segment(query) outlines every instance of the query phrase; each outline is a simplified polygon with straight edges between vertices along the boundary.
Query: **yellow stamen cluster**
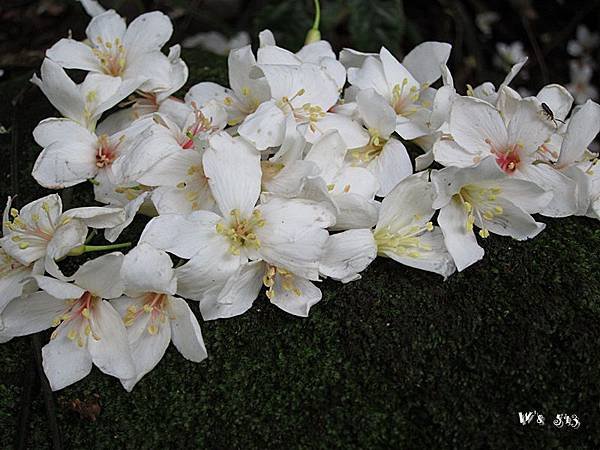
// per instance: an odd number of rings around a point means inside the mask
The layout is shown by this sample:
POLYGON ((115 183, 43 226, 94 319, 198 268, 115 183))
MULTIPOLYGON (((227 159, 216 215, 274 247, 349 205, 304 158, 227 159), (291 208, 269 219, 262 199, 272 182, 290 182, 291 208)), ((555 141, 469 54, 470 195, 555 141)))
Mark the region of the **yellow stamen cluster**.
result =
POLYGON ((414 86, 407 90, 404 89, 408 84, 409 80, 405 77, 400 84, 393 85, 392 94, 391 105, 396 113, 396 114, 404 116, 409 116, 418 111, 422 107, 417 104, 422 91, 428 88, 429 84, 423 84, 420 89, 414 86))
POLYGON ((364 147, 351 152, 352 157, 357 160, 362 162, 367 163, 371 161, 380 155, 384 147, 387 142, 387 140, 381 137, 378 130, 369 127, 368 131, 370 135, 370 139, 368 144, 364 147))
POLYGON ((500 205, 496 204, 497 197, 501 192, 500 187, 494 187, 488 188, 475 185, 466 185, 461 188, 458 194, 455 194, 454 199, 462 205, 467 215, 467 219, 465 225, 466 230, 471 232, 476 219, 479 221, 481 228, 478 234, 483 238, 489 237, 489 231, 485 225, 485 221, 491 221, 496 216, 503 214, 503 209, 500 205))
MULTIPOLYGON (((81 349, 86 344, 87 337, 91 336, 97 341, 101 339, 92 329, 90 319, 92 310, 100 299, 89 292, 85 292, 80 298, 67 301, 67 307, 63 313, 53 319, 52 326, 57 327, 63 323, 68 327, 67 338, 77 344, 81 349)), ((55 329, 51 335, 51 339, 56 339, 59 330, 55 329)))
MULTIPOLYGON (((431 246, 422 242, 420 238, 424 233, 433 231, 434 228, 432 222, 428 222, 423 225, 412 225, 399 230, 392 230, 389 226, 376 231, 374 235, 378 250, 378 254, 383 255, 390 252, 401 256, 416 258, 421 256, 421 251, 432 251, 431 246)), ((414 220, 419 220, 416 216, 414 220)))
POLYGON ((103 37, 98 36, 95 43, 95 46, 92 50, 93 54, 97 57, 104 73, 113 76, 119 76, 123 74, 126 63, 126 51, 121 41, 118 37, 112 41, 104 41, 103 37))
POLYGON ((166 322, 168 314, 167 315, 168 305, 168 295, 159 293, 147 293, 143 299, 144 303, 142 308, 138 308, 134 305, 129 306, 123 320, 126 327, 132 326, 137 318, 138 318, 143 314, 150 314, 148 325, 146 329, 150 335, 155 335, 159 332, 160 326, 166 322))
POLYGON ((263 285, 267 288, 266 295, 271 301, 275 296, 275 288, 274 290, 276 274, 280 276, 281 286, 284 291, 293 292, 296 296, 300 296, 302 293, 300 289, 294 284, 294 275, 288 271, 284 269, 269 265, 268 265, 263 278, 263 285))
POLYGON ((31 221, 33 225, 25 222, 20 216, 18 210, 11 208, 10 213, 11 219, 4 223, 7 229, 11 231, 11 240, 17 244, 22 251, 30 247, 31 243, 42 241, 49 241, 52 237, 53 231, 56 226, 50 214, 50 206, 47 202, 43 202, 41 208, 47 219, 47 223, 42 224, 39 211, 31 213, 31 221))
POLYGON ((239 255, 242 247, 256 249, 260 248, 260 242, 254 231, 257 228, 263 227, 266 223, 259 210, 254 210, 249 219, 242 218, 239 209, 233 209, 230 214, 232 219, 227 225, 220 221, 216 226, 217 232, 227 237, 230 241, 230 246, 229 251, 235 255, 239 255))

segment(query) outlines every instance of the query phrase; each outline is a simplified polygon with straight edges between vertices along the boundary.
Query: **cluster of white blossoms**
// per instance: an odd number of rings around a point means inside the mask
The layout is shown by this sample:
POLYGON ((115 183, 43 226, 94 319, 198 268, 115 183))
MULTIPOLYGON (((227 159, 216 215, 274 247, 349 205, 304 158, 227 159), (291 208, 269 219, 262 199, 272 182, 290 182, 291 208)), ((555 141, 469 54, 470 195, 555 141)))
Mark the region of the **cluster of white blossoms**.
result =
POLYGON ((590 101, 571 111, 573 98, 562 85, 547 85, 535 96, 523 98, 508 85, 526 61, 519 61, 499 88, 488 82, 459 94, 446 65, 452 46, 437 42, 423 42, 399 60, 385 48, 374 54, 343 49, 338 57, 313 28, 306 45, 295 53, 277 46, 270 31, 262 31, 256 54, 249 45, 229 52, 229 88, 210 82, 198 82, 181 99, 172 95, 187 82, 188 71, 176 44, 167 55, 161 50, 172 34, 171 20, 160 12, 145 13, 128 24, 113 10, 97 13, 87 28, 87 40, 62 39, 48 50, 39 77, 32 78, 63 117, 44 119, 34 130, 34 139, 43 148, 33 168, 33 177, 44 187, 57 190, 86 182, 102 205, 64 210, 58 194, 48 195, 17 210, 9 202, 4 213, 0 255, 0 340, 55 328, 43 352, 43 366, 53 389, 60 389, 85 377, 94 363, 101 371, 118 378, 128 391, 159 362, 171 340, 185 358, 201 362, 207 355, 197 320, 184 298, 197 302, 203 320, 235 317, 249 310, 260 293, 286 313, 305 317, 322 296, 318 283, 323 277, 350 283, 379 256, 447 278, 477 262, 485 255, 477 240, 496 234, 525 241, 545 229, 531 214, 555 217, 582 215, 600 218, 600 170, 594 170, 598 158, 587 149, 600 127, 600 105, 590 101), (56 261, 92 251, 122 249, 126 244, 91 246, 88 228, 102 229, 107 240, 114 243, 138 213, 151 216, 135 247, 126 253, 112 252, 86 262, 71 276, 65 275, 56 261), (77 85, 64 69, 87 70, 85 79, 77 85), (423 151, 413 162, 405 147, 408 141, 423 151))

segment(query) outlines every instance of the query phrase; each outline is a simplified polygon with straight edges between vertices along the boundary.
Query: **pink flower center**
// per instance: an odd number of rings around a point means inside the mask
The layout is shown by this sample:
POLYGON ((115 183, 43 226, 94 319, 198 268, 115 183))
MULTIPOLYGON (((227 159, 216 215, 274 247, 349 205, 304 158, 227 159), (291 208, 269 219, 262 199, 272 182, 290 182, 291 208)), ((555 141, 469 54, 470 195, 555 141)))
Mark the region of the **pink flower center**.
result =
POLYGON ((109 137, 105 133, 98 138, 98 145, 96 153, 96 166, 99 168, 103 168, 111 165, 117 156, 117 148, 120 142, 115 145, 111 145, 109 137))
POLYGON ((497 148, 489 138, 484 141, 491 147, 491 153, 496 156, 496 161, 499 166, 505 173, 510 174, 514 173, 518 168, 521 161, 520 150, 524 147, 520 144, 514 144, 504 148, 497 148))

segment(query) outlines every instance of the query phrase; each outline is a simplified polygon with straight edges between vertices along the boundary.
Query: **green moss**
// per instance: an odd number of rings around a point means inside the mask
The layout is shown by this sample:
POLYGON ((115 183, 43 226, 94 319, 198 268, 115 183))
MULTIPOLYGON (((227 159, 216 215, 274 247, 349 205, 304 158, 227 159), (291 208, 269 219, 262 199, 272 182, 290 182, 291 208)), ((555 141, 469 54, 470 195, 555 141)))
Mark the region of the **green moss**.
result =
MULTIPOLYGON (((200 323, 210 358, 199 365, 188 362, 171 347, 159 365, 128 394, 115 379, 94 370, 88 378, 56 394, 61 430, 69 448, 125 448, 450 448, 599 448, 600 354, 596 348, 600 337, 600 263, 597 256, 600 243, 598 222, 583 218, 552 220, 541 218, 549 226, 535 241, 519 242, 494 236, 485 241, 486 260, 444 282, 435 275, 407 268, 388 260, 377 260, 363 275, 362 280, 346 285, 323 281, 323 299, 306 319, 294 318, 275 308, 262 295, 248 314, 229 320, 200 323), (95 423, 83 418, 68 406, 74 400, 90 399, 97 393, 102 409, 95 423), (555 429, 548 418, 558 413, 578 414, 582 423, 580 430, 555 429), (520 426, 517 412, 535 410, 548 416, 547 426, 520 426)), ((31 360, 29 338, 18 338, 0 347, 0 429, 5 447, 15 439, 24 375, 31 360)), ((23 124, 19 135, 21 204, 44 193, 28 177, 38 149, 29 136, 35 123, 52 112, 36 90, 28 92, 17 119, 23 124)), ((195 52, 184 55, 192 69, 190 79, 225 82, 224 58, 214 62, 205 54, 195 52)), ((31 448, 43 449, 51 446, 44 405, 38 397, 33 405, 28 442, 31 448)), ((4 102, 26 81, 26 75, 21 80, 0 85, 0 95, 4 102)), ((74 206, 89 198, 89 185, 73 192, 74 206)), ((9 155, 11 135, 0 136, 1 152, 9 155)), ((0 112, 0 124, 11 120, 11 107, 0 112)), ((9 180, 2 176, 2 195, 9 191, 9 180)), ((133 237, 144 221, 138 221, 128 236, 133 237)))

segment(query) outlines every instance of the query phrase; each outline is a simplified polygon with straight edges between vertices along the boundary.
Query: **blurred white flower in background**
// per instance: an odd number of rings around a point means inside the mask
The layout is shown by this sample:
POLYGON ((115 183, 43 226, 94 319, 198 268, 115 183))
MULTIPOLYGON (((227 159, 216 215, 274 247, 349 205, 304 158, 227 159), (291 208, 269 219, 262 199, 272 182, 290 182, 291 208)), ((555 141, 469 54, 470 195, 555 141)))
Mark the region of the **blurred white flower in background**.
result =
POLYGON ((571 56, 579 58, 589 59, 593 50, 597 48, 600 44, 600 34, 592 32, 584 25, 579 25, 577 28, 575 40, 570 40, 567 45, 567 51, 571 56))
MULTIPOLYGON (((496 49, 497 53, 494 58, 494 63, 497 67, 509 72, 512 66, 513 66, 523 59, 527 57, 527 53, 524 50, 523 44, 519 41, 516 41, 510 44, 506 44, 500 42, 496 44, 496 49)), ((525 71, 521 71, 521 73, 525 78, 525 71)))
POLYGON ((199 47, 216 54, 227 56, 231 50, 243 47, 251 43, 250 37, 248 33, 244 31, 239 32, 229 39, 221 33, 214 31, 209 31, 211 32, 199 33, 188 37, 183 40, 182 45, 185 48, 190 48, 199 47))
POLYGON ((492 31, 492 25, 497 22, 500 18, 499 14, 494 11, 486 11, 476 15, 475 20, 477 26, 481 32, 487 36, 491 35, 492 31))
POLYGON ((565 86, 574 97, 577 104, 585 103, 586 100, 591 99, 596 99, 598 95, 598 89, 590 83, 593 73, 592 67, 583 61, 579 60, 572 60, 569 62, 570 76, 571 82, 565 86))

